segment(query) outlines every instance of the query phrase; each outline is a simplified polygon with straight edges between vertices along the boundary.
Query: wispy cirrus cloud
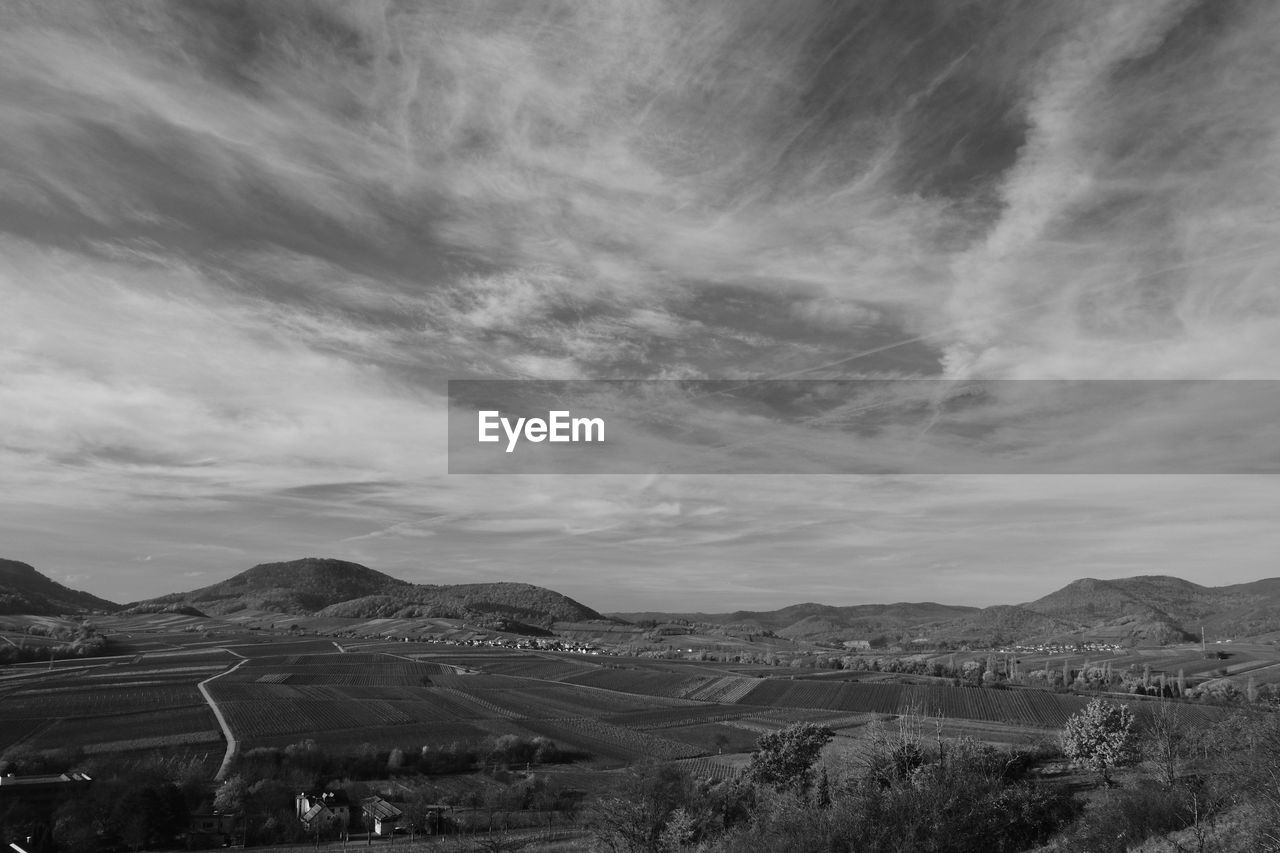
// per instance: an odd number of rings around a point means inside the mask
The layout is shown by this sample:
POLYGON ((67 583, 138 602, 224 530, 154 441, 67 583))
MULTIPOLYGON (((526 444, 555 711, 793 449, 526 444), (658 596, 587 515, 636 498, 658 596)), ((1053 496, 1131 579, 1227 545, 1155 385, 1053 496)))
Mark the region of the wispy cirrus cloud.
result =
MULTIPOLYGON (((710 608, 730 585, 759 605, 778 590, 779 567, 805 566, 787 595, 908 599, 922 577, 944 578, 957 597, 977 578, 1049 586, 1062 573, 1186 570, 1207 553, 1182 541, 1194 530, 1247 568, 1270 540, 1243 494, 1274 508, 1270 484, 1253 478, 1210 487, 1240 521, 1196 516, 1196 491, 1143 480, 865 480, 681 478, 678 434, 645 447, 670 462, 669 477, 471 478, 446 476, 444 389, 450 377, 731 378, 949 375, 994 378, 1277 378, 1280 307, 1275 300, 1279 134, 1272 110, 1280 85, 1269 40, 1280 12, 1262 3, 860 4, 370 3, 29 4, 0 12, 0 291, 7 323, 0 359, 0 527, 24 560, 70 571, 94 563, 93 591, 128 597, 176 584, 159 572, 228 571, 324 548, 416 577, 514 577, 555 583, 604 607, 659 601, 647 589, 687 577, 710 608), (987 514, 1013 519, 1001 536, 970 537, 987 514)), ((1119 431, 1194 426, 1181 409, 1111 425, 1119 431)), ((734 421, 694 408, 682 425, 735 441, 734 421)), ((818 454, 811 433, 779 430, 780 448, 818 454)))

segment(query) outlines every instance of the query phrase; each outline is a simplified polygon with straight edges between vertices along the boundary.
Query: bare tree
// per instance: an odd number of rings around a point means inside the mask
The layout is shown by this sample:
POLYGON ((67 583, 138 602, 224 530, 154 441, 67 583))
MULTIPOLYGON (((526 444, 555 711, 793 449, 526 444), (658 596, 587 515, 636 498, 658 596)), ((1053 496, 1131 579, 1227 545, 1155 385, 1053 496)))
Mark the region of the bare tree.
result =
POLYGON ((1151 715, 1142 728, 1142 742, 1141 747, 1144 763, 1149 767, 1152 774, 1165 789, 1172 789, 1177 783, 1187 765, 1195 755, 1200 735, 1196 728, 1188 724, 1175 706, 1163 702, 1153 703, 1151 715))

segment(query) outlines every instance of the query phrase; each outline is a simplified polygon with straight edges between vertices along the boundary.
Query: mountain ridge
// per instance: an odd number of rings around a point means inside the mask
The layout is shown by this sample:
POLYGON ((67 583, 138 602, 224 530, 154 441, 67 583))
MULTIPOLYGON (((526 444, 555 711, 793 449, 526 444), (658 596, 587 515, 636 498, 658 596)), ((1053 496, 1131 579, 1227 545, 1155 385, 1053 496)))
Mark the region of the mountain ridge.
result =
POLYGON ((73 612, 108 611, 119 609, 120 605, 83 591, 72 589, 51 579, 25 562, 0 558, 0 614, 56 615, 73 612))
POLYGON ((1247 636, 1280 631, 1280 577, 1210 588, 1170 575, 1141 575, 1118 579, 1078 578, 1030 603, 993 605, 981 608, 930 602, 836 606, 807 603, 766 611, 739 611, 720 613, 613 612, 608 615, 634 622, 682 621, 730 630, 768 630, 786 638, 815 640, 872 639, 885 636, 929 640, 972 640, 987 643, 1084 635, 1127 643, 1172 643, 1198 638, 1202 628, 1221 636, 1247 636))
POLYGON ((526 583, 415 584, 356 563, 332 558, 308 557, 296 560, 262 563, 205 587, 121 605, 57 583, 25 562, 0 559, 0 613, 49 615, 130 609, 140 612, 171 611, 224 616, 243 611, 358 618, 453 618, 493 627, 503 626, 548 628, 555 623, 606 621, 636 623, 681 622, 724 634, 771 635, 801 641, 837 643, 854 639, 949 641, 995 643, 1042 638, 1081 636, 1127 643, 1172 643, 1198 638, 1202 631, 1219 638, 1280 634, 1280 576, 1212 588, 1170 575, 1143 575, 1117 579, 1079 578, 1031 602, 976 607, 927 601, 837 606, 808 601, 771 610, 738 610, 721 613, 645 611, 601 613, 554 590, 526 583))
POLYGON ((139 606, 194 607, 210 615, 227 615, 248 609, 299 615, 318 615, 354 618, 453 618, 495 622, 505 621, 547 627, 550 623, 604 620, 600 613, 556 591, 526 583, 502 582, 443 585, 412 583, 355 563, 331 558, 309 557, 291 561, 259 564, 222 581, 187 592, 173 593, 133 604, 139 606))

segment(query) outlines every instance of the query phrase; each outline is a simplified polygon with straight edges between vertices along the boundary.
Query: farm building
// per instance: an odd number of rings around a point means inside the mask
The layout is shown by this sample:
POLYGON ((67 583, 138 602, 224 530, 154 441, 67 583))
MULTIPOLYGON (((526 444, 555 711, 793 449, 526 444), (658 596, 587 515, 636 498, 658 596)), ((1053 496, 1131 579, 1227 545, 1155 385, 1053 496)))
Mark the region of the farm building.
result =
POLYGON ((872 648, 869 640, 849 640, 842 643, 843 647, 850 650, 859 651, 868 651, 872 648))
POLYGON ((403 814, 399 808, 378 796, 371 796, 361 801, 362 812, 365 823, 373 835, 381 837, 391 835, 394 831, 403 814))
POLYGON ((0 777, 0 804, 16 802, 30 806, 51 807, 67 795, 87 789, 92 780, 87 774, 74 772, 61 774, 18 776, 8 774, 0 777))
POLYGON ((309 830, 326 827, 346 828, 350 822, 350 803, 345 790, 299 793, 296 798, 296 813, 298 818, 309 830))
POLYGON ((453 831, 456 826, 453 816, 454 807, 446 804, 428 804, 421 807, 426 819, 424 829, 429 834, 443 834, 453 831))
POLYGON ((235 815, 218 812, 208 803, 189 815, 188 838, 195 844, 205 846, 213 846, 219 843, 229 844, 232 837, 242 830, 235 815))

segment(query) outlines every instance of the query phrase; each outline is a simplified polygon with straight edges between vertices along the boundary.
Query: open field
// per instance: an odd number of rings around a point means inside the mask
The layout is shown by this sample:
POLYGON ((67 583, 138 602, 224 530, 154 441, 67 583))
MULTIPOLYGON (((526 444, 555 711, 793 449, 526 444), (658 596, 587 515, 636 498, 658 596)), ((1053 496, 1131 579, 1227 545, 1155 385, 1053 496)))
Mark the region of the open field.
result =
MULTIPOLYGON (((209 682, 208 689, 242 748, 285 745, 307 739, 338 749, 370 744, 380 748, 481 744, 499 735, 541 736, 596 757, 603 768, 650 757, 704 760, 720 769, 731 754, 750 752, 759 735, 805 719, 832 727, 843 741, 860 741, 871 723, 910 713, 941 719, 945 736, 968 735, 994 743, 1028 743, 1051 735, 1089 698, 1024 688, 1002 690, 956 687, 939 680, 863 671, 808 671, 718 662, 607 657, 473 645, 300 636, 284 624, 279 631, 254 630, 229 622, 166 614, 100 619, 127 654, 7 667, 0 675, 0 701, 5 717, 0 748, 72 746, 92 752, 182 748, 220 752, 222 735, 196 684, 240 664, 235 671, 209 682)), ((1239 645, 1224 660, 1206 660, 1196 648, 1136 650, 1111 655, 1112 666, 1213 672, 1222 667, 1237 678, 1280 679, 1272 647, 1239 645)), ((1177 703, 1180 714, 1202 723, 1222 713, 1215 709, 1177 703)), ((1021 665, 1061 666, 1065 656, 1027 657, 1021 665)), ((1156 704, 1118 695, 1144 717, 1156 704)))

